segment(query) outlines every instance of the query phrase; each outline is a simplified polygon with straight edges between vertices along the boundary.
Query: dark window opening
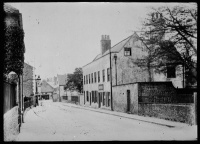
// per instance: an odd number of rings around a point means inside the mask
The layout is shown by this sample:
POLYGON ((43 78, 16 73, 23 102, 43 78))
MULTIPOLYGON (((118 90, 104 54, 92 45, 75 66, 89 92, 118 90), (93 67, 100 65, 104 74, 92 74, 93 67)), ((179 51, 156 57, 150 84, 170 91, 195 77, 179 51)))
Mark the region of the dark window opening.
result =
POLYGON ((127 56, 131 56, 131 48, 124 48, 124 55, 127 56))
POLYGON ((167 78, 176 78, 176 70, 175 66, 169 66, 168 64, 167 69, 167 78))

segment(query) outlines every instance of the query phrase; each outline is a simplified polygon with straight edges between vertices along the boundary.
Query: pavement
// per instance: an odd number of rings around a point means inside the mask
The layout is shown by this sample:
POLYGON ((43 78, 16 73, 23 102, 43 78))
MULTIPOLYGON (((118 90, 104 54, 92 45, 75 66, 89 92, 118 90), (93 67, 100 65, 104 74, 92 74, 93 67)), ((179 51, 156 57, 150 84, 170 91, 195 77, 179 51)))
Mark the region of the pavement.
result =
MULTIPOLYGON (((62 101, 63 105, 71 107, 73 107, 77 108, 84 109, 97 112, 102 113, 103 113, 116 116, 130 119, 141 121, 149 123, 151 123, 163 126, 171 127, 171 128, 175 127, 179 127, 190 126, 189 124, 178 122, 171 121, 158 118, 142 116, 131 114, 121 112, 111 111, 112 110, 99 109, 86 106, 82 106, 71 103, 69 103, 66 101, 62 101)), ((192 125, 195 127, 197 127, 197 125, 192 125)))

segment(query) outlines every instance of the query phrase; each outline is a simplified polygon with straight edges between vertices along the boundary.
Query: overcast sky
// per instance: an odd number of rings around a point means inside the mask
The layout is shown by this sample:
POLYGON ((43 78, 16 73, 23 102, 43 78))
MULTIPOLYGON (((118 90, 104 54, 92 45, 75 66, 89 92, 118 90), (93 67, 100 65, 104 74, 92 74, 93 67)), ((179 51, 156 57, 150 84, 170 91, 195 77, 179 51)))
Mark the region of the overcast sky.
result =
POLYGON ((78 67, 81 67, 92 61, 100 52, 100 45, 101 35, 109 35, 111 40, 111 46, 112 46, 129 36, 136 30, 141 30, 141 21, 145 18, 150 6, 156 7, 160 5, 167 5, 164 3, 57 3, 32 3, 7 3, 18 9, 22 13, 23 25, 25 36, 24 40, 26 49, 25 56, 25 62, 27 62, 36 68, 36 74, 40 75, 42 79, 44 78, 56 76, 58 74, 62 74, 73 73, 74 69, 78 67))

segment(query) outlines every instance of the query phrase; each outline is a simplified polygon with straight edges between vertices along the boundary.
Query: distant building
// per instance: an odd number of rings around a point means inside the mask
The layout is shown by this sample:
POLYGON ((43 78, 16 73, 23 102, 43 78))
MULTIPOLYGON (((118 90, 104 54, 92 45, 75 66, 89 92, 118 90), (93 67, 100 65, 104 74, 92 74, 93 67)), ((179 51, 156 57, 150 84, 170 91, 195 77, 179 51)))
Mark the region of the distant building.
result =
POLYGON ((46 99, 52 99, 53 97, 54 88, 44 80, 41 82, 41 98, 46 99))
POLYGON ((65 74, 63 75, 57 75, 57 81, 59 88, 58 87, 59 97, 59 98, 61 102, 61 97, 66 96, 66 91, 65 93, 64 86, 66 85, 67 79, 67 75, 65 74))

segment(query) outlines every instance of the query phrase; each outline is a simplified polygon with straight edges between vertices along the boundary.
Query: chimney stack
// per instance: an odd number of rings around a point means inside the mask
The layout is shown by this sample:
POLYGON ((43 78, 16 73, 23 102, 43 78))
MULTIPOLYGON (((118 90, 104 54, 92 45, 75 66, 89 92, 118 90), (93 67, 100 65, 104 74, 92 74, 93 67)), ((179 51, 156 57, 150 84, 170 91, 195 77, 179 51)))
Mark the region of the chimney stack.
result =
POLYGON ((101 42, 101 54, 103 55, 107 50, 111 48, 111 41, 109 37, 109 35, 102 35, 101 42))

